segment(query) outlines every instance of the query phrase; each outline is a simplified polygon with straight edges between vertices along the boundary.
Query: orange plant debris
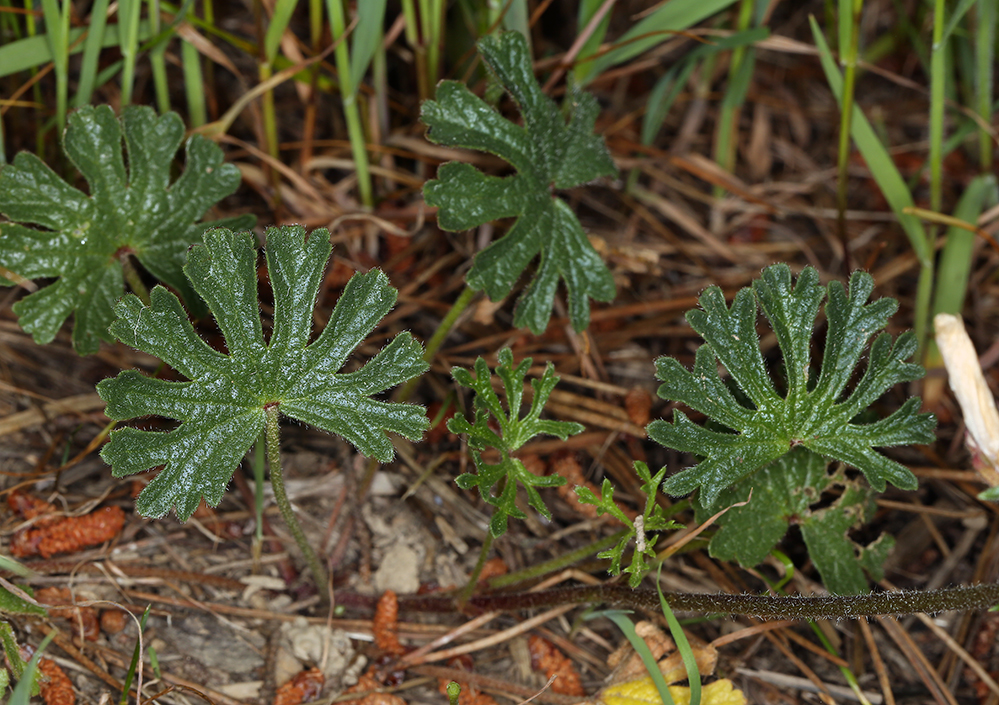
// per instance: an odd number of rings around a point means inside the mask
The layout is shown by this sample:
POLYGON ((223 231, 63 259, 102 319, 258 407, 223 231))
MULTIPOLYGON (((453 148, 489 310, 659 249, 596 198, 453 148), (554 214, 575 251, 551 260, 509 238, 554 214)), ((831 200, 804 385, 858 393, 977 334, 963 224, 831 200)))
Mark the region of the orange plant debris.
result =
POLYGON ((105 634, 112 635, 120 633, 125 629, 127 617, 124 612, 118 609, 107 609, 100 612, 100 628, 105 634))
POLYGON ((300 672, 287 682, 278 688, 272 705, 298 705, 318 698, 325 683, 325 677, 317 667, 300 672))
POLYGON ((31 495, 20 492, 12 492, 8 497, 7 501, 10 509, 26 519, 33 519, 38 516, 53 512, 55 511, 55 506, 51 504, 31 495))
MULTIPOLYGON (((466 681, 454 679, 460 687, 458 705, 497 705, 496 701, 490 696, 474 688, 466 681)), ((470 672, 473 666, 471 655, 466 654, 454 657, 447 662, 448 666, 456 670, 470 672)), ((442 694, 447 695, 447 686, 453 679, 445 678, 438 678, 439 690, 442 694)))
POLYGON ((55 661, 45 658, 41 658, 38 663, 38 667, 43 676, 40 686, 40 693, 45 705, 75 705, 76 699, 70 679, 55 661))
POLYGON ((651 413, 652 397, 648 390, 642 387, 633 387, 626 395, 624 401, 624 406, 629 418, 633 424, 643 427, 649 423, 651 413))
MULTIPOLYGON (((498 705, 498 703, 490 696, 480 691, 471 688, 468 683, 462 681, 458 681, 460 688, 460 692, 458 701, 458 705, 498 705)), ((450 681, 449 679, 439 678, 439 692, 447 696, 447 686, 450 681)))
MULTIPOLYGON (((355 701, 358 705, 406 705, 405 700, 394 694, 373 692, 355 701)), ((382 686, 375 677, 373 673, 376 667, 372 665, 367 672, 359 678, 358 683, 346 689, 345 693, 352 693, 375 690, 382 686)))
POLYGON ((530 635, 528 641, 528 650, 531 657, 531 665, 534 670, 544 672, 546 677, 550 679, 553 675, 557 676, 551 687, 552 692, 565 695, 578 696, 585 695, 580 676, 570 659, 565 656, 558 648, 542 637, 535 635, 530 635))
POLYGON ((45 558, 61 553, 72 553, 85 548, 101 544, 115 537, 121 530, 124 525, 125 516, 123 510, 116 506, 108 506, 81 517, 64 517, 50 522, 43 521, 31 527, 18 532, 12 537, 9 548, 11 556, 21 558, 39 555, 45 558))
POLYGON ((35 592, 35 598, 40 604, 48 606, 48 612, 51 617, 67 619, 71 624, 73 632, 76 633, 81 630, 85 639, 89 641, 97 641, 100 631, 98 613, 94 608, 85 606, 76 606, 71 592, 68 588, 52 587, 42 587, 35 592))
POLYGON ((508 568, 504 560, 499 557, 495 557, 488 560, 484 565, 477 581, 478 585, 483 585, 487 583, 489 579, 497 576, 504 575, 508 572, 508 568))
POLYGON ((380 598, 377 603, 373 620, 373 635, 376 646, 385 653, 397 656, 403 655, 406 651, 405 647, 401 644, 397 636, 398 602, 396 594, 391 590, 386 590, 380 598))

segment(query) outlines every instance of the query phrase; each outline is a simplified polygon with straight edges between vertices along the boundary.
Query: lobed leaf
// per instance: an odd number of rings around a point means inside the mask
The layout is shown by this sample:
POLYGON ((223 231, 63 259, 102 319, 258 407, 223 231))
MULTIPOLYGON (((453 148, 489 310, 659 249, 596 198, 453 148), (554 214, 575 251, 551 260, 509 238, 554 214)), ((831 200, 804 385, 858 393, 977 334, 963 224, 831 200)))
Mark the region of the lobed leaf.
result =
POLYGON ((826 587, 835 594, 859 594, 868 592, 865 571, 877 579, 883 576, 880 567, 894 540, 885 533, 869 546, 859 545, 849 537, 849 532, 860 526, 874 514, 873 491, 841 476, 828 474, 826 461, 819 454, 799 446, 780 458, 720 493, 716 501, 708 506, 699 496, 695 502, 695 517, 700 523, 725 507, 732 507, 715 521, 718 528, 709 545, 710 556, 723 560, 738 561, 743 567, 753 567, 763 562, 786 533, 791 522, 799 526, 811 559, 818 570, 826 587), (844 487, 842 493, 830 506, 818 507, 823 494, 838 486, 844 487), (746 501, 744 506, 731 506, 746 501))
POLYGON ((585 329, 589 321, 589 300, 610 301, 616 292, 611 274, 590 244, 575 214, 552 190, 571 188, 617 172, 601 137, 593 134, 598 105, 591 95, 573 92, 568 105, 568 124, 554 101, 543 93, 535 78, 526 39, 515 31, 482 38, 478 45, 484 60, 521 109, 524 126, 513 124, 460 83, 444 80, 438 87, 436 100, 424 102, 420 118, 428 125, 427 138, 436 143, 488 152, 504 159, 516 169, 515 175, 505 177, 487 176, 468 164, 446 163, 438 171, 438 178, 427 183, 424 189, 425 202, 438 208, 438 225, 447 230, 463 230, 500 218, 518 218, 506 235, 478 254, 467 279, 470 287, 484 289, 493 301, 504 298, 533 259, 540 254, 540 262, 534 279, 519 299, 514 323, 540 334, 548 325, 559 279, 564 280, 569 300, 570 318, 576 331, 585 329))
POLYGON ((114 431, 101 453, 117 477, 165 466, 138 498, 137 510, 147 516, 162 516, 174 505, 180 518, 186 520, 204 497, 209 504, 217 505, 235 469, 264 426, 266 408, 277 404, 282 415, 344 437, 362 453, 386 462, 394 455, 387 431, 417 440, 428 425, 422 406, 393 404, 369 398, 426 370, 421 347, 407 332, 399 335, 362 368, 350 373, 338 373, 350 353, 374 328, 395 302, 396 292, 378 269, 350 279, 327 324, 314 342, 310 343, 314 307, 331 250, 326 229, 318 230, 308 237, 300 226, 287 226, 266 232, 266 258, 274 299, 273 331, 268 342, 264 342, 257 295, 256 252, 252 233, 216 229, 205 232, 203 245, 194 246, 184 272, 194 290, 206 301, 225 338, 228 355, 215 351, 197 335, 177 297, 162 287, 153 288, 148 308, 131 294, 117 304, 111 333, 124 343, 159 357, 190 381, 180 382, 149 378, 132 369, 100 383, 96 390, 107 403, 106 414, 117 421, 155 414, 182 422, 167 433, 127 428, 114 431))
MULTIPOLYGON (((70 115, 63 141, 64 151, 89 184, 89 196, 67 183, 35 155, 23 152, 0 171, 0 210, 11 222, 0 223, 0 266, 27 279, 53 278, 57 280, 17 302, 13 308, 23 329, 39 343, 50 343, 66 318, 75 313, 73 344, 79 355, 97 352, 100 340, 112 340, 106 328, 114 320, 113 305, 125 293, 120 257, 133 254, 150 273, 180 293, 193 312, 200 316, 205 310, 184 277, 182 271, 189 246, 200 241, 205 229, 217 224, 248 228, 254 220, 250 216, 213 222, 197 222, 207 210, 238 187, 241 178, 235 165, 224 164, 222 151, 211 141, 196 135, 186 142, 185 171, 171 184, 170 176, 173 159, 184 138, 184 124, 174 112, 158 117, 150 107, 128 106, 119 121, 109 106, 86 106, 70 115), (122 153, 123 138, 128 160, 122 153)), ((0 286, 13 283, 0 277, 0 286)))
POLYGON ((706 341, 697 351, 693 372, 668 357, 656 361, 660 397, 681 402, 730 429, 730 433, 707 430, 691 423, 683 413, 675 410, 673 424, 658 419, 648 426, 650 436, 662 444, 704 457, 700 463, 666 479, 662 489, 672 494, 685 494, 699 487, 704 504, 712 506, 723 490, 799 445, 862 470, 873 487, 881 492, 888 481, 903 489, 915 489, 916 479, 908 469, 873 450, 880 447, 932 442, 935 417, 918 413, 919 399, 912 399, 886 419, 867 425, 853 420, 892 385, 916 379, 923 374, 921 366, 906 361, 916 350, 915 338, 905 333, 893 343, 887 332, 878 336, 870 347, 868 366, 852 392, 844 397, 845 388, 871 338, 884 328, 898 304, 889 298, 867 303, 874 286, 870 276, 860 271, 852 275, 848 293, 837 281, 822 289, 815 269, 806 267, 793 285, 788 265, 769 266, 750 288, 740 290, 729 308, 719 287, 708 288, 700 298, 701 308, 687 313, 688 322, 706 341), (784 358, 786 392, 782 397, 766 369, 756 332, 757 304, 764 310, 784 358), (828 324, 825 349, 817 380, 811 387, 810 338, 822 301, 827 297, 825 311, 828 324), (738 401, 719 373, 717 361, 728 371, 731 383, 749 399, 746 405, 738 401))

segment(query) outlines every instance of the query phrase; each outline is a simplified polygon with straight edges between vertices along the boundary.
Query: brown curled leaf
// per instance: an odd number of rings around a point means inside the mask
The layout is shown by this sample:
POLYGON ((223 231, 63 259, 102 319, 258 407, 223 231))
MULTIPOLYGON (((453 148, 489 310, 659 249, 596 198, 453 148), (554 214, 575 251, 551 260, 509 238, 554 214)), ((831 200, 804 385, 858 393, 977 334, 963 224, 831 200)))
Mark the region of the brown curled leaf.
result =
POLYGON ((507 574, 508 568, 504 560, 499 557, 493 557, 484 564, 481 572, 477 581, 478 585, 485 585, 491 578, 507 574))
POLYGON ((558 495, 571 507, 586 518, 593 519, 597 517, 597 506, 581 503, 574 489, 578 486, 584 486, 589 488, 599 497, 600 489, 584 478, 581 467, 574 453, 565 453, 559 452, 553 456, 551 464, 551 472, 565 478, 566 483, 556 488, 558 495))

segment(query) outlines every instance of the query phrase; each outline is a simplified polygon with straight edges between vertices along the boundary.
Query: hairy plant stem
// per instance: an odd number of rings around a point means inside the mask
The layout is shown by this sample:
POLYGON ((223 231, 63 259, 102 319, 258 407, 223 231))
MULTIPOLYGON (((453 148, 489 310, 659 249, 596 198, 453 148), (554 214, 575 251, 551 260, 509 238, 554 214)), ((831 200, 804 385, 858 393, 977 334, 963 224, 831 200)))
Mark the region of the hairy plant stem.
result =
POLYGON ((132 291, 142 302, 146 306, 150 306, 150 295, 148 290, 135 267, 129 254, 123 253, 119 258, 122 268, 124 277, 132 291))
POLYGON ((279 442, 278 405, 266 407, 266 419, 265 434, 270 478, 276 503, 284 521, 291 532, 312 574, 322 600, 329 600, 327 571, 308 541, 295 515, 284 486, 280 455, 279 442))
POLYGON ((479 577, 487 560, 493 541, 493 536, 491 531, 487 530, 485 539, 482 546, 478 560, 467 582, 457 595, 457 599, 460 609, 466 604, 472 595, 478 582, 479 577))
POLYGON ((622 530, 575 550, 547 561, 526 568, 489 579, 488 586, 492 589, 497 589, 543 576, 564 569, 597 552, 611 547, 617 544, 628 530, 622 530))
MULTIPOLYGON (((429 364, 451 331, 458 318, 470 304, 475 295, 476 291, 467 285, 442 320, 426 344, 424 358, 429 364)), ((413 377, 401 389, 396 400, 402 402, 408 400, 421 378, 413 377)))
MULTIPOLYGON (((948 611, 986 609, 999 604, 999 582, 926 591, 900 591, 873 593, 861 595, 831 595, 811 597, 788 597, 769 595, 735 594, 703 594, 672 592, 663 593, 671 609, 682 612, 715 613, 748 615, 766 619, 806 620, 811 619, 834 619, 948 611)), ((660 612, 659 595, 655 589, 644 588, 632 589, 624 585, 595 585, 552 589, 538 592, 526 592, 475 596, 468 600, 467 606, 478 611, 507 611, 546 608, 569 604, 606 604, 660 612)), ((455 611, 455 600, 440 595, 400 599, 400 608, 409 611, 455 611)))

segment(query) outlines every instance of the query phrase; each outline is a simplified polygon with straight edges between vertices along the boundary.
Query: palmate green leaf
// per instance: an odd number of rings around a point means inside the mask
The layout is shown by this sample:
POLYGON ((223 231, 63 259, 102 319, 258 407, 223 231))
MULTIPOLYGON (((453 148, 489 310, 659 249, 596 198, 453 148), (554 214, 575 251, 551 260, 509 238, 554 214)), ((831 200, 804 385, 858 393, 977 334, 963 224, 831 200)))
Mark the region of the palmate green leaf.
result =
POLYGON ((828 589, 837 594, 860 594, 868 591, 865 569, 875 580, 883 577, 880 566, 893 544, 893 539, 885 533, 869 546, 858 545, 847 534, 874 515, 874 492, 856 482, 827 472, 828 463, 818 454, 800 446, 721 492, 713 504, 707 505, 698 497, 695 501, 695 520, 702 522, 725 507, 732 507, 716 520, 717 531, 711 539, 709 550, 712 557, 728 561, 738 561, 744 568, 761 564, 786 533, 790 522, 799 526, 812 560, 828 589), (823 493, 836 486, 843 486, 842 494, 829 506, 817 508, 823 493), (731 506, 748 501, 744 506, 731 506))
POLYGON ((519 416, 526 376, 532 362, 529 357, 514 367, 512 350, 505 348, 498 353, 497 376, 502 380, 507 400, 507 410, 493 388, 489 366, 480 356, 474 364, 475 376, 463 368, 452 367, 452 375, 457 383, 474 391, 475 418, 472 424, 459 414, 448 421, 448 429, 453 433, 467 435, 478 473, 464 473, 455 480, 462 489, 478 488, 482 497, 495 508, 490 524, 490 531, 495 538, 506 532, 507 517, 526 518, 515 504, 518 483, 526 488, 530 505, 548 519, 552 516, 535 487, 553 487, 563 485, 566 479, 557 475, 539 476, 532 473, 517 459, 510 455, 530 439, 541 434, 556 436, 563 440, 585 429, 579 423, 539 419, 547 399, 559 381, 550 362, 541 378, 531 380, 533 395, 530 407, 525 417, 519 416), (498 464, 484 463, 480 451, 489 448, 499 450, 502 458, 498 464), (498 434, 489 427, 490 418, 494 418, 499 426, 498 434))
POLYGON ((132 294, 117 304, 111 332, 123 342, 158 357, 190 381, 178 382, 150 378, 132 369, 100 383, 96 390, 107 403, 106 414, 117 421, 155 414, 182 422, 169 433, 126 428, 114 431, 101 453, 118 477, 165 465, 139 497, 136 509, 145 516, 160 517, 175 505, 178 516, 186 521, 203 496, 210 505, 217 505, 234 470, 265 425, 265 409, 276 404, 283 415, 345 438, 365 455, 387 462, 394 454, 387 430, 417 440, 428 426, 423 407, 374 400, 370 397, 426 371, 421 345, 407 333, 399 334, 365 366, 351 373, 338 373, 347 358, 395 304, 397 293, 378 269, 351 278, 319 337, 311 343, 312 314, 331 249, 325 228, 307 236, 300 226, 287 226, 267 231, 266 260, 274 297, 274 325, 269 341, 264 342, 256 286, 256 251, 252 234, 216 229, 205 232, 204 245, 193 247, 184 271, 194 289, 205 299, 224 337, 229 355, 214 350, 197 335, 177 298, 163 287, 154 288, 148 308, 132 294))
POLYGON ((732 430, 730 434, 695 426, 682 412, 675 411, 673 424, 658 419, 648 426, 650 436, 663 445, 704 457, 700 463, 666 479, 662 489, 673 495, 686 494, 699 487, 705 504, 712 506, 722 490, 800 445, 861 470, 874 489, 884 491, 887 481, 903 489, 915 489, 917 480, 907 468, 873 450, 878 447, 933 442, 934 415, 918 413, 919 399, 911 399, 887 418, 871 424, 854 423, 854 419, 895 383, 916 380, 924 373, 920 366, 906 361, 916 350, 915 338, 907 332, 894 341, 884 332, 871 345, 866 369, 850 394, 844 391, 871 338, 883 329, 898 305, 892 298, 866 303, 873 289, 872 277, 862 272, 853 273, 848 293, 838 281, 821 288, 816 270, 806 266, 793 287, 788 265, 778 264, 764 269, 760 278, 738 293, 730 309, 719 287, 709 287, 700 298, 701 309, 688 312, 687 320, 706 342, 696 352, 694 370, 689 372, 672 357, 656 360, 660 397, 681 402, 732 430), (762 308, 777 338, 787 374, 785 395, 779 394, 763 359, 756 330, 757 304, 762 308), (811 335, 822 300, 828 296, 825 311, 828 327, 822 365, 813 387, 809 385, 811 335), (741 405, 718 373, 719 361, 749 401, 741 405))
MULTIPOLYGON (((128 106, 119 122, 109 106, 87 106, 70 115, 63 142, 64 151, 89 184, 89 196, 68 184, 35 155, 23 152, 0 171, 0 211, 13 222, 0 223, 0 266, 26 279, 56 278, 55 282, 20 300, 13 308, 23 329, 39 343, 50 343, 67 317, 76 312, 72 341, 78 354, 96 353, 100 340, 111 340, 106 328, 114 318, 112 307, 124 292, 121 256, 132 253, 150 273, 180 293, 195 315, 203 315, 204 309, 182 274, 188 246, 200 241, 205 228, 220 224, 245 228, 253 224, 252 216, 213 222, 197 222, 207 210, 238 187, 241 178, 235 165, 224 164, 222 151, 211 141, 197 135, 187 141, 185 168, 181 176, 171 183, 172 160, 184 137, 184 124, 175 112, 158 117, 150 107, 128 106), (123 136, 127 154, 127 165, 121 149, 123 136)), ((0 277, 0 286, 14 283, 0 277)))
POLYGON ((440 166, 437 179, 427 183, 423 192, 427 204, 438 207, 438 225, 445 230, 464 230, 498 218, 518 218, 506 235, 478 254, 468 277, 469 286, 484 290, 493 301, 504 298, 533 259, 541 254, 537 274, 519 300, 514 322, 540 335, 548 324, 559 279, 566 281, 572 326, 581 332, 589 323, 589 300, 610 301, 616 293, 612 275, 590 244, 576 216, 554 190, 568 189, 617 172, 602 138, 593 134, 598 105, 590 94, 572 93, 568 124, 554 101, 544 94, 535 80, 526 39, 516 31, 482 38, 478 44, 482 57, 521 109, 525 125, 516 126, 457 81, 440 82, 435 101, 425 101, 420 118, 429 126, 427 138, 435 143, 490 152, 509 162, 518 173, 505 177, 488 176, 468 164, 452 162, 440 166))

